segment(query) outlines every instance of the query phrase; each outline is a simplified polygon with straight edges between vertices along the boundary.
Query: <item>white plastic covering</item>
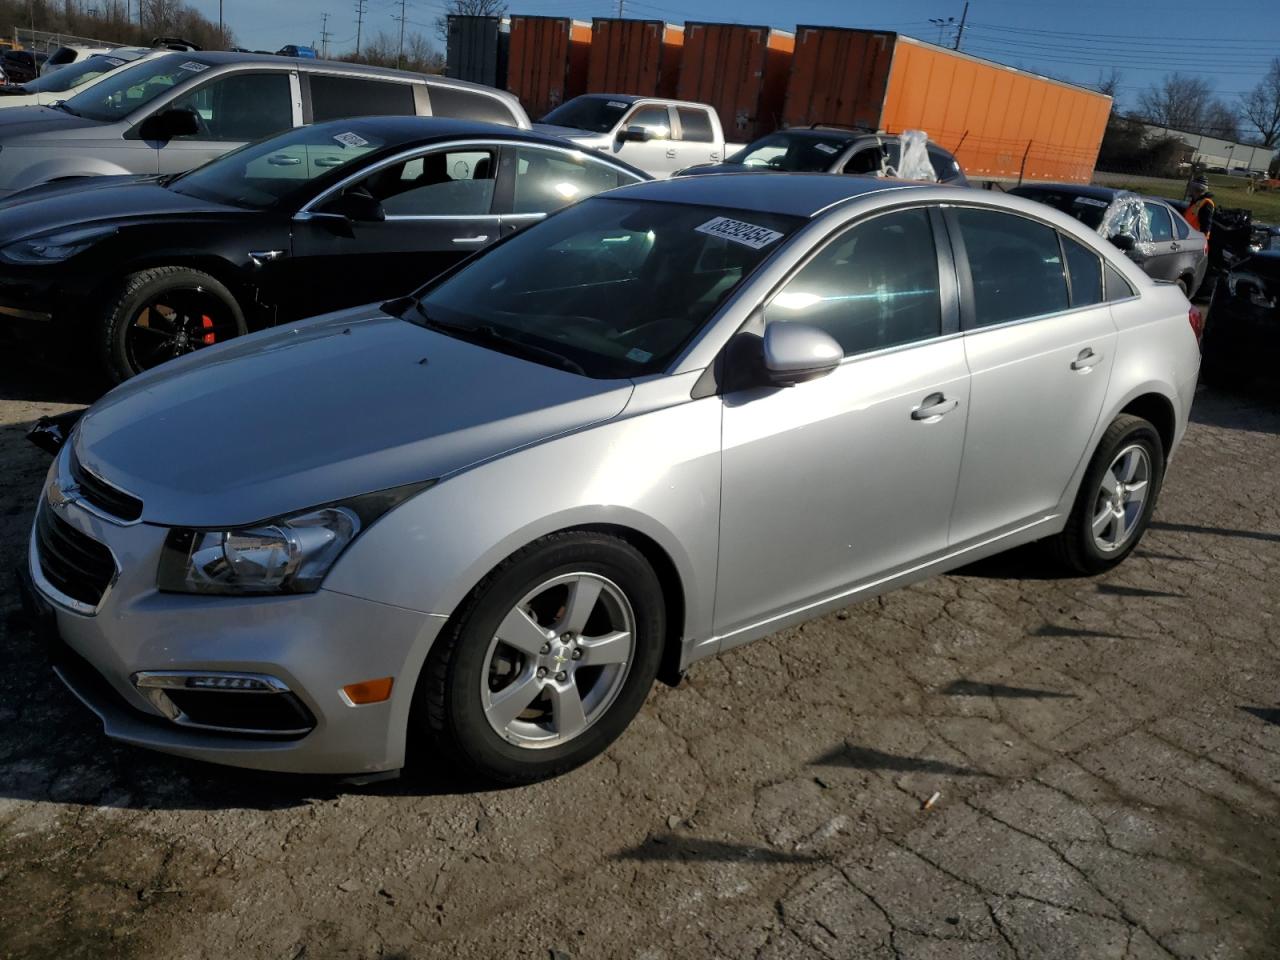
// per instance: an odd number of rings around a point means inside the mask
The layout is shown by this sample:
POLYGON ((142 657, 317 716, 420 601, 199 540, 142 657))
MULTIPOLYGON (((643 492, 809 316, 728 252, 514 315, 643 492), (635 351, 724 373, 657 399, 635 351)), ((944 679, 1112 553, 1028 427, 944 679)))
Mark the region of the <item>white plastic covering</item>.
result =
POLYGON ((1136 250, 1144 256, 1151 256, 1154 252, 1154 244, 1151 236, 1142 198, 1131 192, 1124 191, 1117 194, 1105 212, 1102 220, 1096 230, 1105 240, 1117 235, 1125 235, 1133 238, 1136 250))
POLYGON ((896 170, 890 167, 885 170, 886 175, 908 180, 936 182, 937 178, 927 151, 927 134, 920 130, 906 130, 901 135, 900 140, 901 148, 899 164, 896 170))

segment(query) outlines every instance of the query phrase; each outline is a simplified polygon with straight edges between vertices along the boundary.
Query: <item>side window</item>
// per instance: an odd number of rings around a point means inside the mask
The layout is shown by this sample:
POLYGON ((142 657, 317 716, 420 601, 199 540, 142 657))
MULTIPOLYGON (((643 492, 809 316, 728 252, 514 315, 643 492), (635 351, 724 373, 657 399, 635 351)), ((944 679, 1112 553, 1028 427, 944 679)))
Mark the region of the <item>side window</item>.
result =
POLYGON ((1103 299, 1102 263, 1100 257, 1079 242, 1064 234, 1060 236, 1065 252, 1071 287, 1071 298, 1072 306, 1083 306, 1101 303, 1103 299))
POLYGON ((185 108, 195 111, 201 119, 201 131, 180 139, 242 142, 256 140, 293 128, 293 98, 289 75, 284 72, 266 73, 234 73, 217 79, 178 98, 169 104, 169 108, 185 108))
POLYGON ((373 80, 356 77, 310 73, 309 78, 313 122, 318 123, 330 120, 363 116, 386 115, 414 115, 416 111, 412 84, 373 80))
POLYGON ((600 162, 576 155, 527 147, 516 147, 515 152, 513 213, 547 213, 587 197, 632 181, 632 177, 600 162))
POLYGON ((668 110, 665 106, 649 105, 636 108, 624 122, 623 126, 639 126, 648 128, 653 139, 665 140, 670 138, 671 132, 668 110))
POLYGON ((1105 288, 1106 301, 1113 301, 1121 300, 1136 296, 1136 292, 1128 280, 1117 270, 1107 262, 1104 266, 1105 288))
POLYGON ((879 175, 885 166, 896 167, 900 159, 900 145, 894 141, 872 145, 856 151, 846 163, 843 172, 847 174, 862 175, 879 175))
POLYGON ((1162 205, 1151 202, 1145 202, 1143 206, 1143 216, 1150 236, 1153 242, 1168 242, 1173 240, 1172 224, 1169 213, 1162 205))
MULTIPOLYGON (((519 126, 519 121, 503 101, 493 96, 444 84, 430 83, 428 87, 432 115, 495 123, 508 126, 519 126)), ((411 108, 408 113, 414 112, 411 108)))
POLYGON ((948 182, 956 178, 960 173, 958 161, 938 150, 930 149, 928 155, 935 174, 939 182, 948 182))
POLYGON ((971 321, 974 328, 1058 312, 1069 306, 1066 280, 1057 233, 1053 228, 1023 217, 996 211, 959 207, 955 213, 966 250, 972 281, 976 315, 971 321))
POLYGON ((433 152, 393 164, 369 176, 360 184, 381 202, 387 216, 474 216, 490 214, 494 190, 495 156, 492 149, 466 149, 433 152))
POLYGON ((922 208, 884 214, 858 224, 828 244, 788 282, 766 307, 766 322, 804 322, 825 330, 841 344, 847 356, 940 336, 941 328, 941 303, 936 251, 928 212, 922 208))
POLYGON ((681 139, 685 141, 704 142, 713 142, 714 138, 713 128, 708 114, 706 110, 694 108, 678 107, 677 112, 681 129, 681 139))
POLYGON ((1189 238, 1191 229, 1189 224, 1182 216, 1174 214, 1172 217, 1176 235, 1178 240, 1185 240, 1189 238))

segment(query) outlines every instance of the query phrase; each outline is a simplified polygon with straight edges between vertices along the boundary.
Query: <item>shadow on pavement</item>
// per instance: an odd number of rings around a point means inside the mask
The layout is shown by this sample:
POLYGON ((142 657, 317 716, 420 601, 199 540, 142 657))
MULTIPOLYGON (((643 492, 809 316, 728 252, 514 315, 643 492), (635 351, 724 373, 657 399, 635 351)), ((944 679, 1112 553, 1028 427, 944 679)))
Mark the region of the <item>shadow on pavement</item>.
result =
POLYGON ((867 770, 881 770, 895 772, 913 772, 986 777, 991 775, 983 771, 942 761, 891 754, 870 748, 850 746, 846 744, 833 749, 812 761, 812 765, 844 767, 867 770))
POLYGON ((1102 583, 1097 585, 1097 592, 1105 595, 1129 598, 1160 598, 1185 599, 1185 594, 1114 584, 1102 583))
POLYGON ((1038 699, 1077 698, 1077 694, 1032 688, 1026 688, 961 679, 957 679, 939 691, 942 695, 955 696, 985 696, 1004 699, 1038 699))
POLYGON ((782 863, 817 863, 821 858, 812 854, 793 853, 757 846, 700 839, 667 833, 650 836, 645 842, 612 855, 611 859, 641 861, 681 861, 726 863, 739 862, 782 863))
POLYGON ((1269 724, 1280 726, 1280 708, 1267 708, 1242 705, 1239 709, 1256 717, 1269 724))
POLYGON ((1049 638, 1072 638, 1123 639, 1139 639, 1132 635, 1114 633, 1083 628, 1068 627, 1051 624, 1045 624, 1034 632, 1033 636, 1049 638))
POLYGON ((1155 521, 1150 525, 1153 530, 1213 535, 1227 537, 1259 540, 1269 542, 1280 542, 1280 533, 1236 529, 1159 521, 1155 521))

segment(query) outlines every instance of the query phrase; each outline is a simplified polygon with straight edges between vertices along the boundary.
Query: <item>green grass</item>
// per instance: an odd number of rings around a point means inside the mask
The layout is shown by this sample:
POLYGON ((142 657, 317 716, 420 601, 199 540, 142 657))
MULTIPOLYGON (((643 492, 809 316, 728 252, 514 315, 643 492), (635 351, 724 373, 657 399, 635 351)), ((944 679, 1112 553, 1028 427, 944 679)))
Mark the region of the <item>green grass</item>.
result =
MULTIPOLYGON (((1280 223, 1280 190, 1259 191, 1249 195, 1246 190, 1247 181, 1243 178, 1211 173, 1208 177, 1215 202, 1219 208, 1244 208, 1252 211, 1254 219, 1270 223, 1280 223)), ((1186 181, 1171 179, 1136 178, 1132 184, 1124 183, 1119 175, 1113 175, 1106 180, 1109 186, 1122 186, 1135 192, 1161 196, 1169 199, 1180 200, 1184 198, 1186 181)))

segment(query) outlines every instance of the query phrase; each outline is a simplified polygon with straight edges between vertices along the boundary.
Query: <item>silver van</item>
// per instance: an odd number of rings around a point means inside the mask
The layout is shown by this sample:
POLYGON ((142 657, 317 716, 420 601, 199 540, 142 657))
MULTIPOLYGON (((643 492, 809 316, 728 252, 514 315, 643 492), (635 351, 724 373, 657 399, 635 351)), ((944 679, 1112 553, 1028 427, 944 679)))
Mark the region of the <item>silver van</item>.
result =
POLYGON ((36 184, 73 177, 130 174, 165 174, 185 172, 241 145, 307 123, 369 115, 437 115, 492 122, 528 129, 530 121, 516 98, 509 93, 463 81, 343 63, 251 54, 201 51, 175 53, 113 71, 109 77, 65 101, 53 105, 7 109, 0 125, 0 199, 36 184))

